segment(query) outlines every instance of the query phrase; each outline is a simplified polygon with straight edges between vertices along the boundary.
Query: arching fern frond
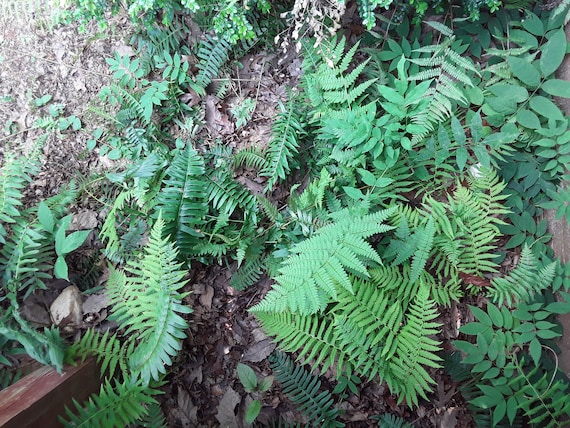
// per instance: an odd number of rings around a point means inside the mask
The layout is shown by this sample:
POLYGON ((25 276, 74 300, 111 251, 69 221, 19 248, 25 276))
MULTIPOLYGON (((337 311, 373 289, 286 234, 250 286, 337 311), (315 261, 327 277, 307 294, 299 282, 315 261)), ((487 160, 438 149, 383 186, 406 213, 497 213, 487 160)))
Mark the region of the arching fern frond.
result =
POLYGON ((320 427, 343 427, 344 424, 336 420, 339 413, 338 409, 334 407, 334 402, 331 394, 329 390, 319 392, 321 383, 318 377, 296 364, 285 354, 277 351, 270 355, 269 360, 277 381, 281 384, 283 391, 306 417, 310 421, 316 424, 320 427))
POLYGON ((186 272, 180 270, 180 264, 176 262, 177 251, 173 244, 163 238, 164 222, 159 214, 151 233, 143 255, 140 259, 128 262, 125 271, 131 275, 126 277, 125 272, 113 271, 108 283, 108 294, 113 307, 112 317, 130 334, 131 340, 141 340, 129 358, 129 367, 135 378, 140 377, 143 384, 148 385, 151 380, 158 380, 161 374, 166 373, 167 368, 181 346, 180 342, 184 337, 187 323, 181 315, 191 313, 191 309, 181 303, 184 295, 179 290, 184 284, 183 278, 186 272))
POLYGON ((488 294, 494 303, 505 303, 509 306, 521 302, 528 302, 531 297, 542 290, 551 285, 555 275, 557 262, 553 262, 539 269, 538 262, 531 249, 526 244, 522 250, 518 265, 505 277, 498 277, 491 280, 492 288, 488 289, 488 294))
POLYGON ((198 230, 204 222, 204 218, 208 210, 207 197, 205 190, 206 181, 204 177, 205 168, 203 159, 192 146, 190 142, 186 147, 175 156, 166 172, 166 176, 163 180, 163 186, 157 197, 156 211, 160 211, 165 222, 164 235, 172 237, 181 253, 188 254, 192 253, 198 240, 202 235, 198 230))
POLYGON ((390 386, 391 391, 397 394, 401 403, 405 399, 409 405, 418 406, 418 395, 427 400, 426 391, 432 390, 430 386, 436 383, 423 366, 439 368, 441 359, 436 353, 440 351, 439 342, 429 337, 438 333, 440 324, 432 321, 438 317, 438 312, 433 301, 429 299, 429 290, 423 285, 419 290, 415 300, 410 306, 405 326, 399 332, 396 338, 396 354, 391 366, 400 382, 390 386))
POLYGON ((305 133, 301 115, 296 106, 296 100, 292 97, 285 106, 280 103, 280 111, 272 127, 272 137, 270 141, 266 156, 267 158, 265 167, 261 171, 260 175, 268 178, 264 192, 270 191, 279 179, 285 179, 290 171, 290 165, 295 156, 298 154, 299 142, 302 137, 305 133))
POLYGON ((198 87, 195 89, 205 95, 205 89, 218 74, 221 67, 225 64, 229 57, 229 53, 231 49, 231 44, 222 37, 220 38, 207 35, 200 43, 196 55, 198 59, 197 67, 199 71, 196 77, 196 83, 198 87))
POLYGON ((61 419, 66 427, 90 427, 103 426, 111 428, 122 428, 131 424, 146 415, 148 411, 147 406, 157 403, 150 395, 158 393, 139 383, 134 383, 129 378, 122 383, 116 382, 114 386, 108 379, 101 387, 99 394, 92 395, 86 404, 82 404, 73 399, 75 410, 66 409, 67 421, 61 419))
POLYGON ((352 287, 347 271, 362 277, 369 277, 366 266, 371 262, 382 263, 380 256, 364 239, 378 233, 385 232, 393 228, 383 223, 395 209, 387 209, 374 214, 360 217, 346 218, 318 229, 312 237, 296 245, 291 251, 294 255, 290 257, 284 262, 279 275, 275 278, 277 282, 261 302, 254 307, 253 311, 270 311, 281 312, 289 310, 305 315, 323 310, 329 300, 337 297, 336 284, 352 292, 352 287))
MULTIPOLYGON (((455 37, 450 29, 443 24, 435 22, 427 22, 433 28, 446 36, 442 43, 434 45, 424 46, 414 51, 421 53, 428 53, 431 57, 413 58, 408 60, 425 69, 407 78, 411 81, 423 81, 434 79, 424 97, 430 100, 427 106, 412 117, 413 123, 431 131, 435 129, 436 124, 442 122, 451 117, 452 109, 452 102, 468 103, 461 86, 474 86, 470 74, 475 75, 479 74, 473 63, 456 52, 453 44, 455 37)), ((416 134, 411 143, 419 142, 426 134, 416 134)))
POLYGON ((209 200, 214 208, 224 215, 231 216, 238 207, 241 209, 241 214, 244 218, 255 222, 257 218, 257 201, 255 196, 242 185, 231 177, 231 171, 218 170, 212 170, 207 174, 206 191, 209 200))

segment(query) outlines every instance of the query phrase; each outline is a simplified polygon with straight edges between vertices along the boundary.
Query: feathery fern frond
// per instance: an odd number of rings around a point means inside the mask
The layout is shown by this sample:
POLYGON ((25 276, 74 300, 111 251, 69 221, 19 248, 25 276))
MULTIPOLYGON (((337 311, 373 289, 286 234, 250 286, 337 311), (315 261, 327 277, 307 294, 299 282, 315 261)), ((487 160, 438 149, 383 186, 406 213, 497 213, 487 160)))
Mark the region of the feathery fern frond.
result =
POLYGON ((265 167, 261 171, 260 175, 268 178, 266 186, 264 190, 266 192, 272 189, 276 182, 280 179, 285 179, 290 171, 290 164, 292 160, 298 153, 299 141, 305 133, 302 118, 296 106, 296 100, 292 97, 285 106, 280 103, 280 112, 272 127, 272 137, 270 141, 266 156, 267 158, 265 167))
POLYGON ((369 277, 366 267, 370 262, 382 263, 380 256, 364 239, 378 233, 385 232, 393 228, 383 223, 395 210, 388 209, 367 216, 347 218, 321 228, 310 238, 296 245, 292 250, 293 255, 284 262, 279 275, 275 278, 277 282, 261 302, 254 306, 253 311, 272 311, 281 312, 289 310, 305 315, 323 310, 330 298, 337 298, 336 284, 352 292, 352 286, 347 271, 362 277, 369 277))
POLYGON ((221 67, 225 64, 229 57, 231 46, 225 38, 214 37, 209 35, 207 35, 200 43, 196 55, 198 59, 197 67, 199 71, 196 77, 197 91, 201 91, 205 95, 205 89, 218 74, 221 67))
POLYGON ((205 168, 203 159, 189 143, 186 147, 175 156, 166 172, 166 176, 163 180, 163 187, 158 195, 155 210, 160 211, 165 222, 164 234, 171 237, 176 243, 179 250, 184 254, 191 254, 197 241, 202 235, 197 229, 204 223, 204 218, 208 210, 204 176, 205 168))
POLYGON ((125 269, 131 276, 127 277, 124 272, 114 271, 109 279, 108 292, 111 303, 114 304, 112 316, 131 336, 133 340, 142 339, 140 343, 129 357, 129 369, 147 386, 151 380, 158 380, 160 375, 166 372, 167 366, 172 365, 172 358, 181 348, 180 340, 184 338, 187 323, 180 314, 187 314, 193 311, 182 303, 184 295, 178 291, 184 284, 183 278, 186 272, 179 270, 180 264, 176 262, 177 251, 173 244, 163 238, 164 222, 160 215, 152 230, 143 256, 138 260, 128 262, 125 269))
POLYGON ((523 384, 522 388, 516 388, 514 396, 518 403, 518 408, 522 409, 531 426, 539 426, 547 428, 556 427, 560 427, 560 421, 566 420, 570 415, 570 401, 567 400, 568 394, 569 384, 559 379, 555 379, 555 374, 547 371, 540 377, 539 366, 535 366, 530 372, 526 373, 521 369, 519 376, 514 377, 509 383, 509 385, 523 384))
POLYGON ((231 171, 226 171, 218 169, 207 174, 206 191, 209 200, 214 208, 224 215, 231 216, 238 207, 241 209, 243 218, 255 222, 257 218, 257 198, 242 185, 231 177, 231 171))
POLYGON ((522 250, 518 265, 505 277, 498 277, 491 280, 492 288, 488 289, 488 294, 494 303, 505 303, 509 306, 521 302, 528 302, 533 295, 551 285, 555 275, 557 262, 553 262, 540 269, 535 255, 529 247, 525 245, 522 250))
POLYGON ((396 353, 391 365, 396 376, 400 382, 393 385, 388 384, 391 390, 399 396, 399 403, 405 399, 409 405, 418 406, 418 395, 426 399, 426 391, 431 390, 430 385, 436 383, 426 371, 424 366, 439 368, 441 359, 436 353, 440 350, 439 342, 429 337, 438 333, 440 324, 432 321, 439 316, 434 303, 429 298, 429 291, 426 286, 421 286, 415 300, 410 306, 405 326, 399 332, 396 338, 396 353))
POLYGON ((401 417, 386 413, 379 417, 378 422, 378 428, 413 428, 413 425, 407 422, 401 417))
POLYGON ((318 377, 305 370, 303 367, 296 364, 285 354, 280 352, 275 352, 269 356, 269 360, 277 381, 281 384, 284 393, 297 405, 299 409, 309 420, 321 427, 342 427, 345 425, 335 419, 338 417, 339 412, 334 406, 334 402, 330 390, 319 392, 321 383, 318 377))
POLYGON ((68 353, 74 357, 79 357, 83 360, 90 355, 94 355, 100 367, 100 371, 110 377, 114 377, 117 367, 118 367, 123 375, 128 374, 127 357, 133 352, 134 340, 125 346, 120 342, 115 334, 110 334, 108 330, 102 335, 90 327, 83 335, 80 340, 72 344, 68 353))
POLYGON ((49 0, 5 0, 1 2, 0 11, 0 17, 8 19, 12 21, 22 21, 29 22, 34 14, 40 12, 43 7, 48 6, 49 0))
POLYGON ((319 117, 328 110, 351 106, 358 99, 366 97, 365 92, 378 79, 371 79, 356 85, 357 79, 363 71, 368 61, 362 62, 351 71, 347 73, 350 65, 358 48, 358 42, 347 52, 343 54, 346 41, 343 37, 338 43, 334 37, 329 44, 323 44, 320 48, 320 58, 315 62, 316 56, 308 54, 302 64, 302 69, 306 72, 303 78, 306 93, 315 109, 315 118, 319 117))
POLYGON ((158 392, 150 389, 140 383, 135 383, 130 379, 126 379, 122 384, 116 381, 114 386, 108 379, 101 387, 99 394, 92 395, 86 404, 82 404, 73 399, 75 410, 66 409, 67 421, 61 419, 66 427, 94 427, 123 428, 142 418, 148 411, 147 406, 157 403, 151 396, 158 392))
POLYGON ((229 285, 237 290, 243 290, 259 281, 264 271, 264 258, 259 256, 251 260, 247 260, 231 277, 229 285))
POLYGON ((267 161, 261 150, 257 146, 253 146, 240 150, 234 154, 234 168, 239 168, 243 166, 250 168, 253 168, 259 171, 263 170, 267 165, 267 161))
MULTIPOLYGON (((413 123, 429 130, 433 130, 436 123, 440 123, 451 117, 452 109, 451 100, 467 104, 467 100, 460 85, 473 86, 472 79, 468 73, 479 75, 472 62, 458 54, 454 49, 453 44, 455 38, 451 29, 443 24, 435 22, 427 22, 436 30, 442 32, 446 38, 441 44, 424 46, 415 50, 416 52, 427 53, 432 56, 425 58, 412 58, 408 60, 422 67, 428 68, 408 77, 408 81, 424 81, 435 78, 424 97, 430 100, 427 107, 412 117, 413 123)), ((416 134, 413 139, 412 144, 424 138, 424 134, 416 134)))
POLYGON ((40 169, 40 163, 38 158, 34 156, 18 156, 12 153, 6 152, 4 163, 0 171, 0 244, 5 244, 6 230, 2 223, 14 223, 21 215, 19 208, 22 204, 23 195, 22 190, 32 181, 31 177, 37 174, 40 169))

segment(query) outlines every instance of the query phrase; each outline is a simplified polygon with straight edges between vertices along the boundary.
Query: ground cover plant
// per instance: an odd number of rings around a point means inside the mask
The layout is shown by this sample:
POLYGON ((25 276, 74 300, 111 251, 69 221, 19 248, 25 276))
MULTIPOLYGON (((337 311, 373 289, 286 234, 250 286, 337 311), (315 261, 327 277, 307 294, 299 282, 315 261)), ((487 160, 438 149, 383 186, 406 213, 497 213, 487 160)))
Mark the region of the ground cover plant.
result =
MULTIPOLYGON (((430 426, 435 421, 419 413, 428 403, 442 399, 447 381, 467 409, 462 423, 480 426, 562 426, 570 415, 569 380, 559 368, 556 340, 564 333, 555 316, 570 312, 568 267, 553 256, 543 209, 557 209, 561 217, 567 212, 566 170, 570 139, 568 119, 552 97, 570 97, 570 83, 555 77, 569 47, 563 29, 568 4, 551 11, 534 5, 525 10, 491 7, 481 11, 465 7, 473 22, 447 14, 422 22, 423 5, 407 17, 399 7, 380 15, 371 13, 379 2, 358 2, 363 28, 357 40, 325 20, 338 34, 308 34, 296 37, 300 71, 278 104, 267 142, 257 145, 233 144, 228 135, 254 125, 262 81, 245 97, 232 83, 247 80, 231 77, 239 60, 261 48, 263 56, 279 32, 297 25, 284 23, 271 3, 260 2, 250 9, 227 1, 216 14, 198 9, 199 2, 129 2, 129 13, 143 23, 132 40, 133 55, 113 54, 107 61, 112 77, 88 111, 95 125, 86 147, 116 162, 113 170, 85 181, 83 191, 99 192, 105 217, 96 233, 110 275, 105 285, 115 330, 103 332, 94 325, 71 344, 54 328, 37 330, 19 315, 19 304, 52 276, 66 277, 66 257, 88 234, 68 234, 64 208, 78 197, 74 186, 31 208, 22 209, 25 184, 31 180, 41 156, 37 149, 22 163, 7 155, 0 171, 0 228, 3 312, 1 362, 10 365, 9 354, 25 350, 32 358, 55 367, 93 355, 100 361, 105 379, 100 394, 61 415, 68 426, 125 426, 136 421, 149 426, 163 426, 160 394, 193 348, 190 283, 196 269, 219 265, 231 272, 230 288, 247 295, 248 317, 278 344, 265 363, 302 417, 299 421, 263 416, 270 381, 258 381, 254 370, 233 364, 248 399, 223 394, 216 417, 220 424, 351 426, 344 405, 366 385, 382 385, 387 406, 366 420, 379 426, 430 426), (468 302, 460 328, 444 326, 446 311, 468 302), (200 25, 218 31, 216 36, 204 32, 189 44, 190 16, 200 25), (239 95, 231 109, 222 102, 232 91, 239 95), (219 23, 231 15, 230 28, 219 23)), ((108 4, 78 1, 75 13, 84 18, 102 18, 108 4)), ((44 129, 55 132, 59 124, 53 118, 44 129)))

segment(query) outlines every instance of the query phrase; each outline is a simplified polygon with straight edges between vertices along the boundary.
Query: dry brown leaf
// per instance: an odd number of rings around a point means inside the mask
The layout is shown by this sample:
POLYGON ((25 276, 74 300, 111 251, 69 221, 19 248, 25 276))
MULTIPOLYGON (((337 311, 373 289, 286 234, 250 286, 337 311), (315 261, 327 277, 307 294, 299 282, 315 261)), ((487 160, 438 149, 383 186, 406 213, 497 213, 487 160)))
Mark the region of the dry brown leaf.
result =
POLYGON ((254 362, 259 362, 265 359, 272 353, 276 346, 276 344, 272 343, 270 339, 265 339, 265 340, 258 342, 253 345, 244 353, 243 357, 243 361, 254 362))
POLYGON ((241 427, 241 424, 236 416, 235 411, 236 406, 240 403, 241 399, 240 395, 230 387, 226 391, 219 403, 216 418, 220 424, 220 428, 232 428, 241 427))

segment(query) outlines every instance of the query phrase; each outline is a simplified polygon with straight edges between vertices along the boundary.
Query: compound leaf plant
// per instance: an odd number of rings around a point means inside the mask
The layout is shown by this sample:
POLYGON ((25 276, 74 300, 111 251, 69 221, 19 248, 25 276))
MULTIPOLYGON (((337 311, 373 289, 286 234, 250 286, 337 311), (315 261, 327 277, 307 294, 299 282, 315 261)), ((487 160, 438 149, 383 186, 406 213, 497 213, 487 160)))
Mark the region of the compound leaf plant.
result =
MULTIPOLYGON (((0 176, 0 233, 3 300, 11 303, 0 336, 19 343, 36 359, 61 369, 64 360, 95 355, 108 377, 98 394, 65 415, 70 426, 81 426, 87 420, 119 427, 156 413, 156 395, 183 343, 191 310, 185 303, 186 273, 194 260, 207 264, 233 260, 238 267, 231 284, 240 289, 254 286, 264 274, 272 279, 271 289, 249 309, 277 345, 310 368, 311 373, 281 352, 269 358, 277 380, 314 422, 343 427, 331 391, 320 392, 319 373, 355 389, 360 380, 384 382, 399 404, 416 408, 430 399, 438 369, 445 368, 458 383, 475 421, 482 426, 525 423, 532 426, 559 426, 570 411, 566 397, 570 384, 556 364, 555 339, 563 333, 555 315, 570 312, 568 268, 553 256, 543 216, 544 208, 556 208, 562 217, 568 211, 563 189, 570 141, 567 116, 553 100, 553 96, 570 97, 570 84, 554 77, 569 46, 563 33, 564 14, 558 11, 498 9, 495 2, 485 2, 493 14, 479 9, 483 2, 463 2, 464 12, 479 23, 446 17, 423 27, 415 25, 429 4, 415 1, 416 18, 382 19, 372 11, 391 2, 357 1, 365 25, 376 28, 353 45, 343 36, 300 40, 302 71, 299 84, 280 107, 267 148, 251 148, 235 153, 227 145, 205 144, 197 135, 203 119, 199 104, 189 107, 180 97, 191 92, 202 98, 248 38, 257 38, 259 12, 269 14, 273 6, 270 2, 176 2, 127 0, 130 15, 146 24, 136 57, 111 57, 112 83, 100 92, 101 107, 92 107, 108 124, 96 131, 88 146, 116 159, 129 160, 126 167, 105 176, 110 189, 104 224, 99 232, 105 257, 114 264, 107 287, 118 332, 101 334, 91 329, 69 347, 54 329, 37 332, 18 317, 18 297, 41 287, 50 257, 61 258, 76 248, 84 235, 65 235, 68 221, 63 212, 73 192, 22 211, 22 190, 37 170, 34 156, 24 162, 7 157, 0 176), (442 309, 465 300, 472 303, 467 311, 473 322, 462 325, 452 345, 444 344, 442 309), (182 10, 216 31, 190 47, 174 34, 189 30, 177 19, 182 10), (258 174, 264 190, 255 194, 233 177, 243 165, 258 174), (276 201, 278 188, 286 189, 287 198, 276 201), (166 29, 151 28, 160 16, 166 29), (195 76, 186 58, 196 57, 195 76), (118 113, 110 118, 106 105, 112 104, 118 113)), ((107 6, 114 10, 120 3, 77 0, 76 18, 102 18, 107 6)), ((237 372, 250 393, 259 385, 254 373, 241 365, 237 372)), ((249 408, 248 422, 256 418, 262 401, 249 408)), ((60 260, 56 275, 66 275, 60 260)))

